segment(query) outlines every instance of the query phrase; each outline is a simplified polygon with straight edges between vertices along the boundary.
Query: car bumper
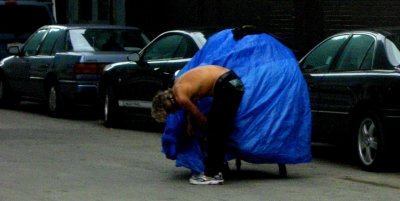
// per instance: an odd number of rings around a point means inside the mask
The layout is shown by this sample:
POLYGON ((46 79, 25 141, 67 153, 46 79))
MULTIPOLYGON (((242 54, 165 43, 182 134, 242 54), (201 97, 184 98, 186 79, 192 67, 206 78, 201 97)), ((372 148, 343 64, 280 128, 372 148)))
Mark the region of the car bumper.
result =
POLYGON ((97 82, 91 81, 89 82, 68 82, 60 83, 60 87, 61 93, 65 99, 69 102, 73 104, 82 105, 93 105, 97 104, 98 96, 97 82))

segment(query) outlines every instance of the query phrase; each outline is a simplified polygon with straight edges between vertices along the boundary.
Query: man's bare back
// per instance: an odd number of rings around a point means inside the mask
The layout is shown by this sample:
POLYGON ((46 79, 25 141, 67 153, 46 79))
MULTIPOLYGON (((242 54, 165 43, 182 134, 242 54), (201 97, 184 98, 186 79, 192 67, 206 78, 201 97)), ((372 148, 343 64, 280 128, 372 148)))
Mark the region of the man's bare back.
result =
POLYGON ((188 71, 177 79, 175 81, 172 89, 176 102, 184 109, 188 111, 200 122, 205 122, 206 118, 197 108, 194 103, 201 98, 207 96, 212 96, 214 92, 214 87, 216 82, 220 77, 220 76, 229 71, 229 69, 219 66, 209 65, 195 68, 188 71))
POLYGON ((219 66, 213 65, 204 66, 195 68, 187 72, 174 81, 174 85, 172 89, 174 93, 175 97, 180 95, 188 97, 192 100, 197 100, 205 96, 212 96, 214 91, 213 90, 216 82, 220 76, 229 71, 229 69, 219 66))

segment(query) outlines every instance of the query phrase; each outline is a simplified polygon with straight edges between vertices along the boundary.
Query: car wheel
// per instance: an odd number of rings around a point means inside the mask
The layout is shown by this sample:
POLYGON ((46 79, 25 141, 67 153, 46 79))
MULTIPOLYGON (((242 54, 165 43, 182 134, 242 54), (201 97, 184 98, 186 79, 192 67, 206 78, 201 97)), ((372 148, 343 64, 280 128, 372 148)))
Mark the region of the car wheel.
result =
POLYGON ((3 106, 6 102, 6 95, 5 97, 6 93, 5 84, 2 78, 0 78, 0 105, 3 106))
POLYGON ((364 116, 361 120, 359 124, 357 139, 357 143, 358 157, 360 161, 361 165, 365 170, 372 171, 377 171, 381 169, 383 165, 385 155, 384 151, 385 149, 383 141, 383 133, 382 129, 381 124, 378 117, 372 113, 368 113, 370 114, 364 116))
POLYGON ((108 87, 105 93, 103 101, 103 118, 104 126, 109 127, 113 127, 117 125, 118 121, 118 112, 119 108, 117 98, 116 99, 112 86, 108 87))
POLYGON ((18 103, 18 99, 17 98, 12 92, 4 78, 0 76, 0 106, 4 107, 8 107, 18 103))
POLYGON ((47 103, 47 107, 50 115, 53 116, 59 116, 62 112, 64 107, 62 98, 59 92, 58 86, 55 84, 51 84, 48 90, 47 103))

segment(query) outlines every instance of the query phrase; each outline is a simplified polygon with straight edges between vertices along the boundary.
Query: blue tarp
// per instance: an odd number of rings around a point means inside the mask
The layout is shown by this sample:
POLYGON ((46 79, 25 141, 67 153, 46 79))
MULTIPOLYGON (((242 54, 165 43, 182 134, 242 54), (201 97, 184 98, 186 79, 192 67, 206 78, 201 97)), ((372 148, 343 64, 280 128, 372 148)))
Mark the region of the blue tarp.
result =
MULTIPOLYGON (((233 70, 241 79, 245 87, 245 92, 237 113, 235 124, 235 130, 229 142, 226 160, 237 158, 252 163, 272 163, 293 164, 310 162, 312 158, 311 153, 311 113, 308 90, 293 52, 273 37, 264 33, 248 35, 237 41, 233 37, 232 30, 228 29, 217 33, 210 38, 205 45, 179 73, 177 77, 189 70, 196 67, 206 65, 219 65, 233 70)), ((165 129, 162 138, 162 150, 166 157, 176 161, 176 166, 185 167, 196 173, 202 172, 204 168, 203 160, 204 154, 202 147, 202 139, 203 133, 196 131, 195 136, 190 138, 185 132, 185 111, 181 110, 176 113, 168 115, 165 129)), ((212 97, 207 97, 200 100, 196 105, 206 114, 211 105, 212 97)))

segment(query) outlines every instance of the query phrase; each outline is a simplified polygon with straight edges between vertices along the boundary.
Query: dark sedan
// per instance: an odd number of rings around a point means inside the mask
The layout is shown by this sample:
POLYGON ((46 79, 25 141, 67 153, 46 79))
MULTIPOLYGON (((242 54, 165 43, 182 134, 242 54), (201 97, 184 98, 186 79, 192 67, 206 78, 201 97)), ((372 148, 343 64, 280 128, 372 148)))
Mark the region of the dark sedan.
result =
POLYGON ((385 167, 390 163, 399 163, 397 144, 400 138, 400 68, 400 28, 382 28, 363 31, 348 31, 331 36, 318 45, 300 60, 300 66, 308 83, 310 93, 313 115, 313 141, 320 142, 349 143, 360 162, 361 166, 367 170, 379 170, 385 167))
POLYGON ((97 101, 97 85, 101 74, 105 65, 116 62, 123 61, 127 61, 128 55, 141 50, 149 41, 139 28, 133 27, 102 25, 49 25, 41 28, 31 35, 20 51, 19 46, 9 46, 9 52, 14 55, 3 59, 0 63, 0 104, 4 106, 18 103, 20 99, 27 99, 47 103, 48 109, 51 115, 59 115, 69 105, 95 105, 97 101))
POLYGON ((135 116, 145 118, 150 117, 150 111, 153 98, 157 91, 165 89, 171 85, 171 81, 175 72, 183 67, 205 43, 208 37, 220 29, 173 30, 162 33, 153 40, 138 54, 131 55, 132 61, 128 62, 121 62, 108 65, 105 69, 100 84, 100 99, 103 103, 104 119, 104 125, 108 127, 116 126, 124 117, 135 116))

